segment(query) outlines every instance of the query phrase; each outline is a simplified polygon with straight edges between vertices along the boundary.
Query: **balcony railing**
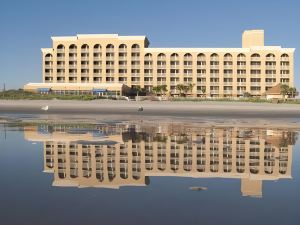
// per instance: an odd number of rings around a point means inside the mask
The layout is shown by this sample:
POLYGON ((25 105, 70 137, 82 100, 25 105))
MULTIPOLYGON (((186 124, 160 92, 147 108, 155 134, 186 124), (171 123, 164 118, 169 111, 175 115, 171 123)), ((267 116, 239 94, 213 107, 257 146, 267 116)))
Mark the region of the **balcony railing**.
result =
POLYGON ((285 65, 283 65, 279 68, 281 68, 281 70, 289 70, 290 67, 285 65))
POLYGON ((60 69, 64 69, 65 67, 64 63, 63 65, 57 65, 57 68, 60 69))
POLYGON ((260 61, 260 57, 251 57, 251 61, 260 61))
POLYGON ((77 53, 77 49, 69 49, 69 53, 77 53))
POLYGON ((204 73, 197 73, 197 77, 206 77, 206 74, 204 73))
POLYGON ((78 74, 74 72, 70 72, 69 75, 71 77, 76 77, 77 75, 78 74))
POLYGON ((81 77, 88 77, 89 75, 89 73, 87 72, 82 72, 81 75, 81 77))
POLYGON ((134 56, 132 58, 131 56, 131 61, 140 61, 140 57, 134 56))
POLYGON ((231 73, 224 73, 223 77, 224 76, 226 78, 230 78, 234 75, 231 73))
POLYGON ((52 69, 54 67, 51 65, 45 65, 45 69, 52 69))
POLYGON ((107 67, 105 68, 110 69, 114 69, 114 65, 109 64, 105 66, 107 67))
POLYGON ((213 94, 219 94, 219 90, 210 90, 210 93, 213 94))
POLYGON ((166 77, 166 73, 159 73, 158 72, 157 77, 166 77))
POLYGON ((219 65, 211 65, 210 68, 213 69, 219 69, 219 65))
POLYGON ((80 66, 82 67, 80 68, 84 69, 88 69, 89 67, 89 65, 84 64, 80 66))
POLYGON ((157 68, 160 69, 166 69, 166 65, 157 65, 157 68))
POLYGON ((218 78, 219 76, 219 74, 217 73, 212 73, 211 72, 210 77, 214 78, 214 77, 218 78))
POLYGON ((131 84, 135 85, 139 85, 140 83, 140 81, 131 81, 131 84))
POLYGON ((276 68, 276 66, 274 65, 266 65, 266 69, 275 70, 276 68))
POLYGON ((144 69, 152 69, 153 67, 153 65, 144 65, 144 69))
POLYGON ((266 82, 266 86, 274 86, 276 83, 277 82, 266 82))
POLYGON ((50 72, 45 72, 45 76, 52 76, 54 74, 50 72))
POLYGON ((180 73, 170 73, 170 76, 173 77, 179 77, 180 73))
POLYGON ((83 48, 82 50, 81 48, 81 53, 89 53, 89 49, 83 48))
POLYGON ((65 57, 61 56, 59 57, 57 57, 57 61, 64 61, 65 59, 65 57))
POLYGON ((71 56, 70 58, 69 56, 69 61, 77 61, 77 57, 75 56, 71 56))
POLYGON ((213 86, 219 86, 219 82, 210 82, 210 85, 213 86))
POLYGON ((246 86, 246 82, 239 82, 238 81, 237 86, 246 86))
POLYGON ((146 73, 145 72, 144 77, 152 77, 154 75, 151 73, 146 73))
POLYGON ((231 90, 224 90, 224 94, 232 94, 233 91, 231 90))
POLYGON ((94 65, 93 68, 96 69, 101 69, 103 67, 100 65, 94 65))
POLYGON ((223 85, 228 86, 232 86, 232 82, 224 82, 223 85))
POLYGON ((70 66, 69 64, 69 69, 77 69, 77 65, 71 64, 70 66))
POLYGON ((140 65, 131 65, 131 68, 134 69, 140 69, 140 65))
POLYGON ((52 57, 45 57, 45 61, 52 61, 52 57))
POLYGON ((267 56, 266 61, 276 61, 276 58, 274 57, 268 57, 267 56))
POLYGON ((251 82, 251 86, 261 86, 261 82, 251 82))
POLYGON ((57 53, 64 53, 65 51, 65 49, 57 49, 57 53))

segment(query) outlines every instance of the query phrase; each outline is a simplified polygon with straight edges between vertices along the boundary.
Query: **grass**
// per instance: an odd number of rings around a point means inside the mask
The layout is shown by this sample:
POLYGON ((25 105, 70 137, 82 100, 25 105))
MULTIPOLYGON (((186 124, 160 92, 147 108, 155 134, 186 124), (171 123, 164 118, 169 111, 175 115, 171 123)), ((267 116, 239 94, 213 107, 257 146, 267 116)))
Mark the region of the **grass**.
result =
MULTIPOLYGON (((50 100, 54 99, 63 100, 82 100, 86 101, 98 99, 102 99, 100 98, 106 99, 108 98, 106 97, 102 97, 91 95, 64 95, 46 94, 48 95, 43 94, 28 92, 21 90, 7 90, 9 91, 4 91, 0 92, 0 99, 5 100, 50 100)), ((112 99, 112 97, 107 97, 110 99, 112 99)))

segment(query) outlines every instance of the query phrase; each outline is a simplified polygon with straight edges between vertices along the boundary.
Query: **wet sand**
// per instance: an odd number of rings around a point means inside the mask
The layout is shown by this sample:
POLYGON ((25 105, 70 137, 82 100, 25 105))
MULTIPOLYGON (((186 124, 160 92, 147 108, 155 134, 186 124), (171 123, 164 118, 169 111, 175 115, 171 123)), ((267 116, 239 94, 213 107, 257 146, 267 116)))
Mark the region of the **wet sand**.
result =
POLYGON ((158 121, 163 122, 179 122, 193 123, 202 126, 232 126, 269 127, 281 127, 300 128, 300 105, 257 103, 223 102, 153 102, 149 101, 135 102, 104 100, 89 101, 35 100, 21 100, 19 101, 0 101, 0 122, 15 119, 23 121, 38 121, 73 122, 80 123, 85 122, 90 123, 122 121, 145 121, 154 123, 158 121), (138 109, 141 105, 145 111, 139 113, 138 109), (45 106, 50 106, 47 111, 40 109, 45 106))
POLYGON ((300 115, 300 105, 260 103, 221 102, 154 102, 148 101, 136 102, 118 101, 106 100, 84 101, 48 100, 27 100, 5 101, 1 100, 0 103, 0 114, 93 114, 97 115, 101 114, 112 115, 133 115, 156 116, 196 117, 211 117, 234 118, 298 118, 300 115), (138 112, 139 106, 143 106, 144 112, 138 112), (45 111, 41 109, 44 106, 49 106, 49 110, 45 111))

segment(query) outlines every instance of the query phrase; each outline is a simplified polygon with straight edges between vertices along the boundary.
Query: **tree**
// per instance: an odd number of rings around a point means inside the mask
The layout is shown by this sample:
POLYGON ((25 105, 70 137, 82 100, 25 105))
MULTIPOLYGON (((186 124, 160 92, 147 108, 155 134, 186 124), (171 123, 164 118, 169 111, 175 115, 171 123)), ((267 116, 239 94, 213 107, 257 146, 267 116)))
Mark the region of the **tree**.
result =
POLYGON ((156 94, 157 95, 159 93, 161 93, 161 86, 155 86, 152 88, 152 92, 156 94))
POLYGON ((195 85, 196 84, 190 83, 189 83, 188 85, 188 89, 192 96, 193 88, 195 85))
POLYGON ((202 87, 201 91, 203 95, 206 95, 206 87, 202 87))
POLYGON ((285 97, 289 92, 289 86, 284 84, 283 83, 280 87, 280 92, 283 97, 284 100, 285 98, 285 97))
POLYGON ((295 97, 297 93, 297 91, 295 87, 290 87, 288 90, 288 92, 291 98, 295 98, 295 97))
POLYGON ((135 87, 134 88, 134 89, 137 95, 137 97, 136 95, 137 99, 138 101, 139 94, 142 90, 142 89, 139 85, 135 87))
POLYGON ((184 91, 185 86, 182 84, 178 84, 177 83, 176 88, 179 92, 180 94, 181 97, 182 95, 182 91, 184 91))
POLYGON ((251 94, 249 92, 245 92, 244 91, 243 96, 247 98, 251 97, 251 94))
POLYGON ((161 85, 160 88, 160 90, 163 94, 164 96, 165 94, 168 90, 167 89, 167 85, 161 85))

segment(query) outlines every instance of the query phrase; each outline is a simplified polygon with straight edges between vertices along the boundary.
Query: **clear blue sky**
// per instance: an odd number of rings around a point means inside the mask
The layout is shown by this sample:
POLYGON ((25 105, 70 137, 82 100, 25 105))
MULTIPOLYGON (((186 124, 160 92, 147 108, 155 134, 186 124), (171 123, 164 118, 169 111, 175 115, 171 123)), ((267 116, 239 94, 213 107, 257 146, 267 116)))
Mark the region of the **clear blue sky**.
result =
POLYGON ((271 0, 253 0, 249 1, 235 0, 209 0, 205 1, 197 0, 172 0, 168 1, 158 0, 111 0, 107 1, 77 0, 70 1, 56 0, 0 0, 0 90, 5 82, 8 88, 20 88, 27 82, 41 82, 41 56, 40 47, 51 47, 51 36, 104 33, 117 33, 121 35, 146 35, 150 41, 150 47, 241 47, 241 34, 246 29, 265 29, 265 45, 280 45, 284 47, 296 47, 295 62, 295 76, 296 86, 300 89, 298 50, 300 46, 300 0, 292 0, 279 1, 271 0))

